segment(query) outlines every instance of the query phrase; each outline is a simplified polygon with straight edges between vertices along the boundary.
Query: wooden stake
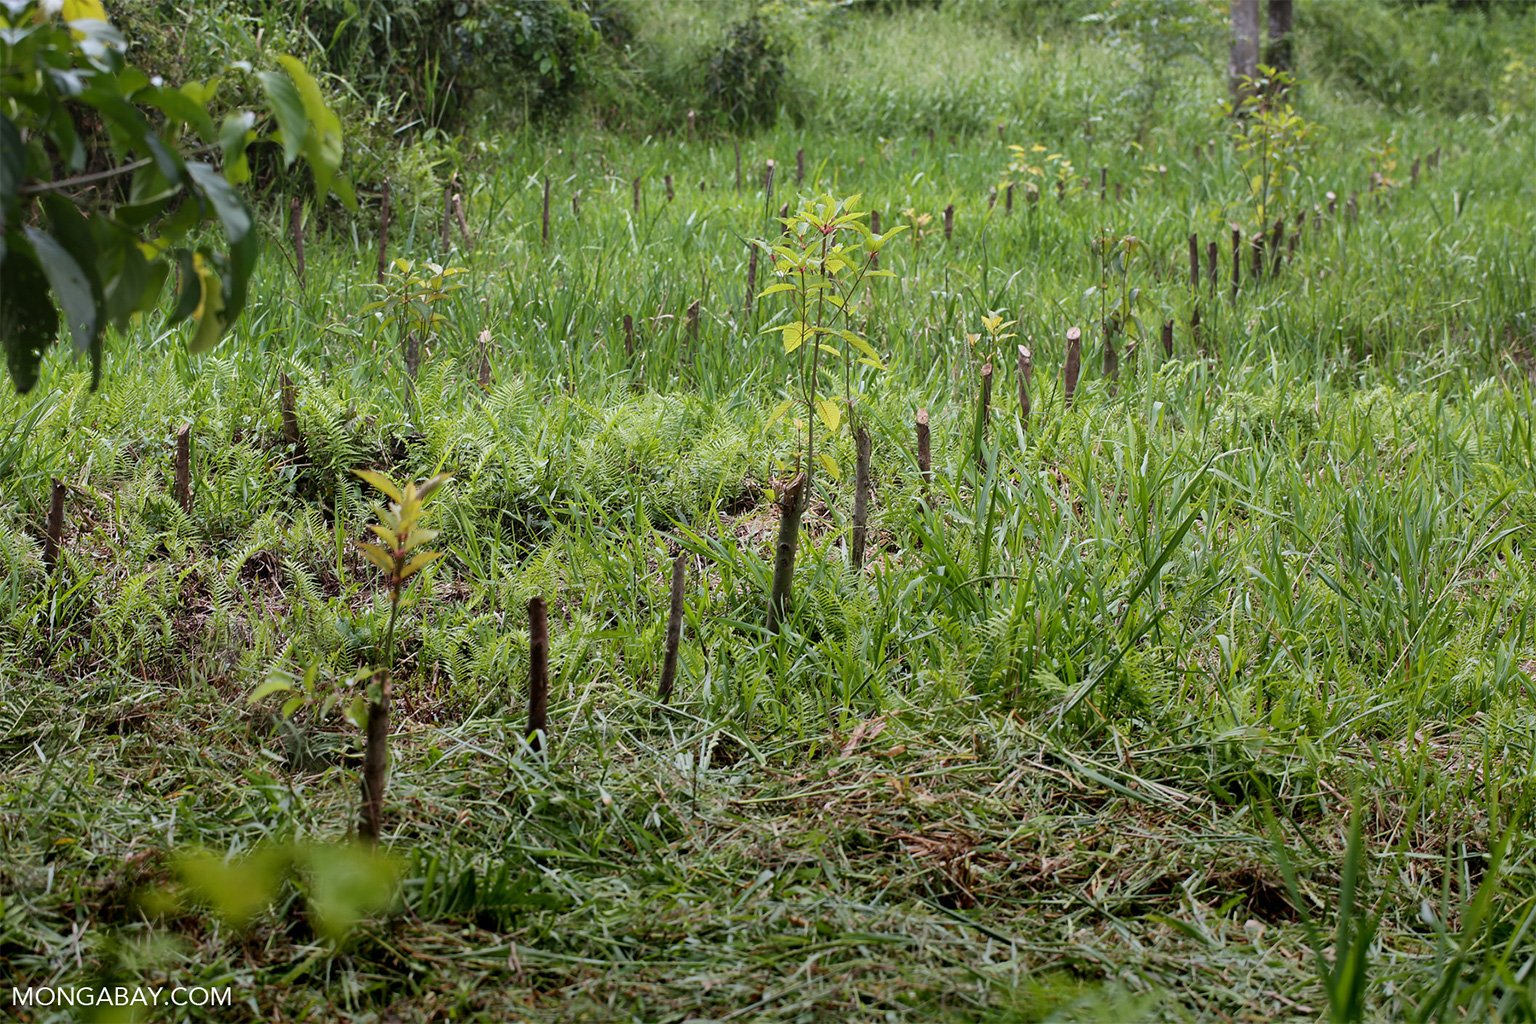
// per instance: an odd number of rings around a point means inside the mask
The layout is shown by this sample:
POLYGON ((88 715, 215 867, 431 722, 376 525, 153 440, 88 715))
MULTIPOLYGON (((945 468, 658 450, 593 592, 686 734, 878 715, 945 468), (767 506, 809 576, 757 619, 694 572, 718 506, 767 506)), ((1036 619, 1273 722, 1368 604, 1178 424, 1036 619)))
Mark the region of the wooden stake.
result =
POLYGON ((61 549, 67 488, 63 482, 54 477, 51 482, 50 505, 45 527, 43 558, 47 572, 51 575, 57 568, 61 549))
POLYGON ((1020 344, 1017 348, 1017 357, 1018 388, 1021 419, 1024 429, 1028 429, 1031 410, 1030 385, 1032 378, 1032 351, 1026 346, 1020 344))
POLYGON ((634 356, 635 344, 634 323, 632 315, 626 313, 623 318, 623 327, 625 339, 625 351, 627 360, 632 361, 634 356))
POLYGON ((580 207, 581 191, 577 190, 572 192, 571 201, 571 209, 573 217, 579 219, 580 213, 580 207))
POLYGON ((974 453, 977 459, 979 472, 984 476, 986 472, 985 447, 987 428, 990 415, 990 404, 994 371, 991 361, 989 361, 983 364, 980 374, 981 384, 974 439, 974 453))
POLYGON ((478 383, 482 391, 488 391, 492 382, 492 369, 489 352, 491 337, 489 329, 480 331, 478 338, 480 357, 478 375, 478 383))
POLYGON ((1015 186, 1013 182, 1009 182, 1005 190, 1005 215, 1009 215, 1013 212, 1014 192, 1015 186))
POLYGON ((685 318, 685 327, 690 343, 697 343, 699 328, 700 300, 696 299, 687 307, 685 318))
POLYGON ((916 415, 916 428, 917 460, 925 493, 932 482, 929 412, 926 408, 920 408, 916 415))
POLYGON ((1165 358, 1172 358, 1174 349, 1174 321, 1170 319, 1164 321, 1162 328, 1161 340, 1163 349, 1165 354, 1165 358))
POLYGON ((300 434, 296 416, 296 387, 286 372, 281 372, 280 377, 280 408, 283 439, 296 447, 300 442, 300 434))
POLYGON ((551 187, 549 178, 545 176, 543 183, 542 222, 541 240, 543 244, 548 245, 550 238, 550 205, 551 187))
POLYGON ((664 187, 667 200, 669 203, 675 200, 675 194, 672 175, 668 174, 664 176, 664 187))
POLYGON ((528 698, 528 721, 526 735, 530 748, 535 751, 541 750, 548 735, 548 695, 549 691, 548 670, 549 639, 546 604, 543 597, 535 596, 528 602, 530 668, 528 698))
POLYGON ((994 209, 997 203, 998 193, 995 186, 989 189, 988 198, 988 206, 989 210, 994 209))
POLYGON ((861 426, 855 433, 856 449, 856 469, 852 541, 852 568, 857 571, 863 568, 867 541, 868 506, 870 490, 871 439, 866 429, 861 426))
POLYGON ((666 636, 663 670, 657 693, 658 702, 664 706, 668 705, 675 683, 683 618, 686 575, 686 553, 680 551, 673 563, 671 577, 670 606, 666 636))
POLYGON ((1068 411, 1072 408, 1081 368, 1081 330, 1075 326, 1068 329, 1066 340, 1066 356, 1063 369, 1065 404, 1068 411))
POLYGON ((176 446, 173 489, 177 503, 184 513, 190 515, 192 511, 191 444, 191 423, 186 423, 176 433, 176 446))
POLYGON ((1188 249, 1190 284, 1192 292, 1197 291, 1199 283, 1199 247, 1197 234, 1191 233, 1188 240, 1188 249))
POLYGON ((950 240, 953 231, 954 221, 954 208, 953 204, 948 204, 944 211, 944 232, 946 241, 950 240))
POLYGON ((307 279, 304 246, 304 241, 301 200, 297 195, 290 200, 289 221, 290 233, 294 250, 297 275, 302 289, 307 287, 307 279))
POLYGON ((391 194, 389 181, 385 180, 381 185, 379 236, 378 241, 377 282, 382 284, 388 265, 388 237, 391 218, 391 194))

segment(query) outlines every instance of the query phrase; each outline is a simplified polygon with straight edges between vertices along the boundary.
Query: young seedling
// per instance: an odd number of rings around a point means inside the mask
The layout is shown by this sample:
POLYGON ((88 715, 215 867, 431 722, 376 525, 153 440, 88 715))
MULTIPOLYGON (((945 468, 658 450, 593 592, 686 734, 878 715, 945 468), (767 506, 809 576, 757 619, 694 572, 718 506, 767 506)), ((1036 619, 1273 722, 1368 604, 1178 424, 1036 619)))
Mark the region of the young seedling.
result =
POLYGON ((384 793, 387 779, 391 678, 393 667, 395 630, 402 597, 410 580, 442 554, 425 548, 439 533, 422 525, 426 504, 439 487, 451 477, 440 473, 422 482, 400 485, 382 473, 361 469, 355 474, 389 498, 389 505, 375 505, 379 522, 368 527, 382 543, 359 541, 363 554, 385 574, 385 586, 390 604, 382 660, 370 680, 367 691, 366 735, 359 834, 363 839, 376 843, 381 833, 384 793))
MULTIPOLYGON (((836 480, 842 472, 830 453, 816 449, 816 425, 819 421, 830 434, 837 434, 845 421, 856 431, 858 410, 854 400, 857 367, 885 368, 876 350, 856 328, 851 316, 861 292, 874 278, 895 276, 872 266, 877 253, 902 227, 878 236, 864 223, 869 213, 858 209, 859 195, 841 198, 827 194, 805 201, 795 215, 783 217, 784 234, 777 244, 767 249, 772 269, 781 280, 760 292, 762 297, 783 293, 790 299, 789 322, 772 324, 763 331, 780 333, 785 354, 795 357, 799 404, 804 415, 794 422, 804 441, 797 456, 797 484, 787 489, 795 501, 783 501, 768 619, 769 632, 776 632, 788 611, 800 523, 818 465, 836 480), (842 402, 826 393, 826 363, 836 359, 842 367, 842 402)), ((771 421, 781 418, 797 401, 794 397, 780 404, 771 421)))

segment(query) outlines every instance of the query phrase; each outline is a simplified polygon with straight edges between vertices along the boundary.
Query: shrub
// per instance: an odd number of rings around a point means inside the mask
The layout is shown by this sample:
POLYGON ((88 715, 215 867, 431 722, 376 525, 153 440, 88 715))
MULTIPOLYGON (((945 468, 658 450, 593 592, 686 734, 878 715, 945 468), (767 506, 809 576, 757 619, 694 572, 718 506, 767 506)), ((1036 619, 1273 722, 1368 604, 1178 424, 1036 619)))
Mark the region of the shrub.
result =
POLYGON ((765 19, 754 12, 730 27, 723 42, 710 56, 708 62, 707 88, 710 99, 721 116, 734 127, 770 125, 776 119, 781 96, 788 73, 788 44, 776 36, 765 19))

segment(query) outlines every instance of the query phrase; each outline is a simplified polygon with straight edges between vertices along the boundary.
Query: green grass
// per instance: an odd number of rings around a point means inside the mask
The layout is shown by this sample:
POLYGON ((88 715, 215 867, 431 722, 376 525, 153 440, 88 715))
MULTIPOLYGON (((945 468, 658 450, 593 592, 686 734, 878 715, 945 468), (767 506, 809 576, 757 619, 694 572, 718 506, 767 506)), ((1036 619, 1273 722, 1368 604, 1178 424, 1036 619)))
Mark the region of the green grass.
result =
MULTIPOLYGON (((739 140, 745 181, 737 193, 732 139, 639 138, 573 125, 553 135, 481 136, 465 180, 474 247, 448 256, 469 271, 412 386, 394 338, 357 312, 375 296, 370 225, 312 237, 303 291, 273 230, 247 315, 214 355, 194 361, 152 320, 110 341, 104 389, 61 353, 33 394, 0 399, 0 957, 11 985, 107 980, 232 985, 248 1019, 1308 1020, 1360 1006, 1368 1019, 1532 1018, 1536 867, 1531 858, 1536 660, 1535 211, 1529 120, 1395 110, 1345 81, 1303 84, 1301 111, 1324 130, 1297 192, 1306 209, 1341 197, 1277 276, 1227 299, 1228 221, 1244 218, 1242 172, 1221 135, 1217 62, 1183 64, 1139 151, 1117 100, 1132 73, 1107 58, 1124 42, 1073 24, 962 46, 988 7, 862 16, 807 58, 803 122, 739 140), (396 907, 335 948, 317 935, 294 889, 243 934, 200 912, 154 913, 143 898, 172 879, 172 851, 197 846, 236 855, 273 840, 339 838, 354 822, 361 737, 340 719, 280 723, 247 696, 275 668, 344 677, 377 657, 388 607, 355 544, 372 515, 356 467, 423 476, 440 463, 457 477, 433 506, 445 560, 423 574, 403 617, 387 844, 405 865, 396 907), (908 208, 934 216, 923 237, 892 242, 867 324, 890 369, 863 380, 862 411, 874 437, 873 565, 847 567, 851 483, 818 477, 788 627, 777 639, 762 632, 776 514, 763 490, 788 474, 794 428, 768 418, 789 384, 771 297, 744 312, 747 247, 788 199, 801 147, 811 187, 861 192, 889 226, 908 208), (1145 243, 1129 274, 1150 333, 1113 387, 1099 376, 1093 237, 1105 229, 1145 243), (995 385, 983 476, 970 451, 980 359, 965 339, 997 308, 1035 351, 1034 417, 1019 423, 1010 340, 995 385), (988 210, 1011 141, 1064 151, 1092 184, 1082 195, 988 210), (527 598, 550 601, 553 744, 546 760, 523 747, 527 598), (669 711, 656 707, 670 559, 691 553, 679 691, 669 711), (1223 241, 1220 293, 1200 301, 1205 359, 1189 337, 1188 232, 1223 241), (53 476, 71 485, 63 559, 49 579, 39 539, 53 476), (188 421, 195 431, 193 514, 171 499, 173 435, 188 421), (1395 142, 1399 186, 1367 199, 1366 145, 1395 142), (1059 386, 1065 331, 1084 329, 1084 380, 1069 411, 1059 386), (932 413, 936 482, 925 498, 911 436, 918 407, 932 413), (278 373, 296 381, 300 448, 281 439, 278 373), (477 387, 480 332, 491 332, 492 387, 477 387), (543 178, 552 181, 552 242, 539 240, 543 178), (1442 165, 1409 185, 1409 163, 1439 147, 1442 165), (1336 959, 1367 969, 1357 999, 1335 968, 1336 959), (766 158, 779 168, 771 205, 760 188, 766 158), (1174 358, 1156 340, 1163 319, 1176 321, 1174 358)), ((396 218, 395 253, 436 259, 436 211, 396 218)))

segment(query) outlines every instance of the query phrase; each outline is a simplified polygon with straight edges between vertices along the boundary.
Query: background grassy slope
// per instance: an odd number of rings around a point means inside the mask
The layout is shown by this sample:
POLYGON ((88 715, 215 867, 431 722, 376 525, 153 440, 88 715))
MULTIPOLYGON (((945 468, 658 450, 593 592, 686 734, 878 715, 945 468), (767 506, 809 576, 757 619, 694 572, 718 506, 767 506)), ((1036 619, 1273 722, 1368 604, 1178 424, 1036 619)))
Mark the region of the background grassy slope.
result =
MULTIPOLYGON (((249 313, 214 357, 192 362, 152 323, 111 342, 106 389, 56 355, 34 395, 0 397, 0 644, 1 951, 16 984, 121 978, 235 985, 252 1019, 358 1017, 1043 1019, 1316 1017, 1326 1005, 1303 920, 1334 924, 1351 807, 1362 813, 1367 904, 1383 913, 1368 999, 1378 1015, 1531 1016, 1533 568, 1533 194, 1528 100, 1502 83, 1500 35, 1530 20, 1323 3, 1302 8, 1302 112, 1325 129, 1296 194, 1306 209, 1366 188, 1368 145, 1395 145, 1399 187, 1312 227, 1281 275, 1227 300, 1201 302, 1205 360, 1189 335, 1183 244, 1245 217, 1243 175, 1222 136, 1219 65, 1212 53, 1174 63, 1154 105, 1140 106, 1142 42, 1121 29, 989 4, 850 16, 800 50, 780 127, 741 139, 742 191, 730 137, 644 137, 573 122, 554 133, 476 134, 465 179, 475 248, 447 255, 470 271, 413 387, 394 340, 358 311, 374 297, 369 226, 311 241, 306 291, 272 239, 249 313), (370 514, 352 468, 424 474, 441 460, 458 476, 437 508, 447 560, 424 576, 406 630, 389 840, 408 860, 399 910, 333 951, 292 898, 241 935, 200 914, 147 919, 136 896, 167 879, 167 850, 193 844, 239 853, 270 837, 337 837, 353 818, 357 740, 341 721, 279 725, 245 698, 273 667, 344 676, 376 656, 385 610, 352 543, 370 514), (825 478, 808 523, 792 629, 776 642, 758 632, 775 514, 762 493, 795 449, 790 424, 768 422, 789 370, 766 325, 775 300, 744 311, 747 245, 788 197, 798 148, 813 185, 861 192, 889 225, 909 209, 934 220, 891 246, 868 323, 891 368, 867 381, 865 412, 875 438, 876 565, 861 576, 846 568, 847 487, 825 478), (1111 390, 1090 345, 1074 409, 1058 393, 1064 331, 1098 317, 1091 238, 1105 229, 1146 243, 1130 274, 1152 334, 1111 390), (992 505, 968 451, 980 357, 965 338, 991 309, 1005 310, 1036 353, 1035 417, 1022 434, 1008 350, 994 395, 992 505), (1122 191, 988 209, 1010 142, 1044 144, 1122 191), (547 764, 520 750, 527 597, 551 599, 555 742, 547 764), (679 708, 655 711, 668 561, 692 551, 679 708), (35 541, 51 476, 72 484, 64 565, 50 584, 35 541), (194 515, 170 500, 171 436, 186 421, 196 430, 194 515), (909 438, 916 408, 932 411, 938 483, 925 503, 909 438), (280 438, 277 374, 297 381, 301 449, 280 438), (1442 166, 1408 185, 1410 160, 1439 146, 1442 166), (544 178, 555 196, 552 242, 539 240, 544 178), (1155 342, 1163 319, 1177 322, 1174 359, 1155 342), (494 382, 474 384, 487 329, 494 382), (778 161, 775 200, 760 191, 765 159, 778 161), (637 352, 626 358, 621 319, 637 321, 637 352), (1288 891, 1276 838, 1301 874, 1288 891)), ((439 257, 434 209, 396 221, 397 253, 439 257)), ((657 14, 651 31, 709 33, 690 4, 657 14)))

